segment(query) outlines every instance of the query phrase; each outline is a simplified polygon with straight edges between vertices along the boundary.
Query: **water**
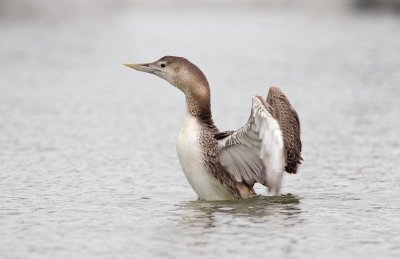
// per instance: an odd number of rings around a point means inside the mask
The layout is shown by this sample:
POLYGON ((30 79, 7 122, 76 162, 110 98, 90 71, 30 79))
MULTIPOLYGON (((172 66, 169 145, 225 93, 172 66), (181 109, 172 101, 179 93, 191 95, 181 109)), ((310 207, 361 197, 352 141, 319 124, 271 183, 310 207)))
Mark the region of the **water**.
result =
MULTIPOLYGON (((388 12, 359 11, 343 4, 329 6, 278 5, 193 8, 189 6, 182 9, 131 4, 87 1, 83 7, 77 3, 64 6, 48 3, 29 12, 19 13, 17 4, 3 5, 0 28, 0 157, 0 258, 261 258, 265 257, 282 258, 398 258, 400 254, 400 176, 398 172, 400 151, 400 50, 400 17, 388 12), (304 163, 298 175, 285 175, 283 193, 292 193, 300 199, 282 203, 261 197, 239 202, 199 202, 182 174, 175 150, 175 141, 184 113, 183 95, 160 79, 125 68, 119 63, 153 61, 166 54, 185 56, 202 68, 212 85, 214 119, 221 129, 237 129, 247 120, 253 94, 266 94, 267 86, 274 84, 282 88, 298 111, 302 124, 304 163)), ((265 190, 258 185, 257 190, 265 195, 265 190)))

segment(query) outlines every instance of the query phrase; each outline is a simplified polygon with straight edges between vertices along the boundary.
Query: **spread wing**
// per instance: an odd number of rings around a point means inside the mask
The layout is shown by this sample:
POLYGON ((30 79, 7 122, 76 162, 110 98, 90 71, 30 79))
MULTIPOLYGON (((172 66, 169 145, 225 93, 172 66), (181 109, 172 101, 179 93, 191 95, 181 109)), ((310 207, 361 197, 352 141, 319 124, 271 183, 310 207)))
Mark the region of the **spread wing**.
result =
MULTIPOLYGON (((219 150, 220 154, 219 159, 220 164, 239 182, 246 182, 249 186, 253 186, 256 182, 260 183, 268 187, 270 191, 277 193, 280 191, 282 175, 285 168, 289 168, 293 171, 293 165, 294 159, 289 165, 287 160, 288 154, 298 154, 289 148, 293 145, 286 143, 286 136, 298 136, 301 151, 301 145, 300 136, 293 133, 297 128, 300 133, 298 117, 293 108, 288 112, 278 110, 288 108, 285 104, 291 106, 288 100, 279 89, 271 86, 268 96, 271 102, 267 102, 261 97, 257 96, 253 98, 251 114, 246 124, 235 132, 224 132, 217 135, 219 150), (282 93, 285 100, 283 104, 281 100, 275 100, 283 96, 276 97, 278 92, 282 93), (297 121, 290 130, 293 116, 297 118, 297 121), (287 131, 280 125, 286 125, 287 131)), ((297 141, 295 146, 298 147, 297 141)))
POLYGON ((270 87, 267 98, 267 103, 273 108, 272 113, 273 117, 277 120, 280 126, 283 135, 284 141, 284 146, 286 158, 286 162, 285 171, 289 173, 297 173, 298 164, 301 164, 302 159, 301 154, 302 144, 300 136, 300 123, 298 115, 283 92, 277 87, 270 87))

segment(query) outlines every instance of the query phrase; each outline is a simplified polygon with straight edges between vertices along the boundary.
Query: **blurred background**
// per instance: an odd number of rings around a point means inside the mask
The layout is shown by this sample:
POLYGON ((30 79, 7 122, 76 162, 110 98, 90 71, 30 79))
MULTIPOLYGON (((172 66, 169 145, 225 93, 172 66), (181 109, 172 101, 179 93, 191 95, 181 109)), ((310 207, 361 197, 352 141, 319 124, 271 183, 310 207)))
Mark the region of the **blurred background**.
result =
MULTIPOLYGON (((0 0, 0 253, 0 258, 198 258, 243 258, 271 256, 278 258, 361 258, 400 258, 400 177, 398 171, 400 164, 400 2, 396 0, 340 0, 336 1, 298 0, 221 0, 217 1, 151 0, 80 1, 20 0, 10 1, 0 0), (252 95, 266 95, 268 86, 277 85, 285 92, 298 112, 302 123, 303 154, 304 162, 298 175, 286 175, 282 193, 293 193, 300 198, 300 204, 232 203, 203 203, 197 201, 181 170, 175 151, 175 141, 184 113, 184 98, 180 92, 158 78, 131 70, 120 64, 127 62, 152 62, 165 55, 184 56, 202 69, 211 85, 214 120, 221 130, 237 129, 248 120, 252 95)), ((259 193, 267 194, 263 187, 256 186, 259 193)))

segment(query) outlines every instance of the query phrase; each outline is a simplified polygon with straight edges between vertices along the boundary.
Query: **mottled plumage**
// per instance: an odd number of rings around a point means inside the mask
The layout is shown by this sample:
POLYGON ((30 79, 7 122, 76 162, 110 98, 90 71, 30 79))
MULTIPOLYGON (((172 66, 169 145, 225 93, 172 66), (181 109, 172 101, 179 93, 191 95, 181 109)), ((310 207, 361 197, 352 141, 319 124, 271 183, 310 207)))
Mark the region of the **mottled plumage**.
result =
POLYGON ((255 194, 252 186, 258 182, 268 187, 269 191, 279 193, 284 170, 290 173, 296 173, 301 160, 300 124, 297 114, 286 97, 278 87, 271 87, 266 100, 260 96, 253 97, 250 117, 245 125, 236 131, 230 131, 220 132, 213 122, 211 111, 210 90, 207 79, 199 68, 184 58, 180 57, 166 56, 155 62, 147 64, 125 64, 137 70, 154 74, 166 80, 183 92, 186 98, 186 115, 177 140, 177 152, 183 170, 190 184, 200 199, 210 200, 247 198, 255 194))
POLYGON ((302 159, 301 154, 302 144, 300 136, 300 123, 298 115, 283 92, 277 87, 270 87, 267 98, 267 102, 272 108, 271 113, 277 121, 278 121, 283 134, 285 151, 286 153, 286 162, 285 171, 289 173, 296 173, 297 171, 298 164, 301 164, 302 159))

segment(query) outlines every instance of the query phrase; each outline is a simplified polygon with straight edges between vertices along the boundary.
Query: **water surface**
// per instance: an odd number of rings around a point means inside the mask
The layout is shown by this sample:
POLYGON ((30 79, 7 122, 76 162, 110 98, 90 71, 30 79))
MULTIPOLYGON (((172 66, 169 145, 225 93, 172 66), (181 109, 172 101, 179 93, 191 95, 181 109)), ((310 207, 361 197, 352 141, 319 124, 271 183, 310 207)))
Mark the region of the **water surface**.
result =
MULTIPOLYGON (((2 13, 0 27, 0 158, 0 258, 189 258, 273 258, 398 258, 400 254, 400 162, 400 86, 400 17, 390 12, 357 11, 349 6, 335 6, 327 10, 299 5, 223 8, 157 8, 119 2, 117 6, 102 3, 82 10, 76 6, 71 9, 48 5, 36 12, 18 15, 18 8, 10 8, 12 15, 2 13), (285 175, 283 193, 293 193, 298 199, 288 202, 271 202, 270 198, 257 197, 248 201, 211 203, 197 201, 181 170, 175 151, 175 141, 184 113, 184 99, 181 93, 160 79, 124 68, 120 63, 153 61, 166 54, 185 56, 202 68, 210 81, 213 95, 212 104, 215 121, 221 130, 238 129, 248 118, 253 94, 266 94, 268 86, 274 84, 282 88, 298 111, 302 124, 304 162, 298 175, 285 175)), ((267 194, 259 185, 257 191, 267 194)))

